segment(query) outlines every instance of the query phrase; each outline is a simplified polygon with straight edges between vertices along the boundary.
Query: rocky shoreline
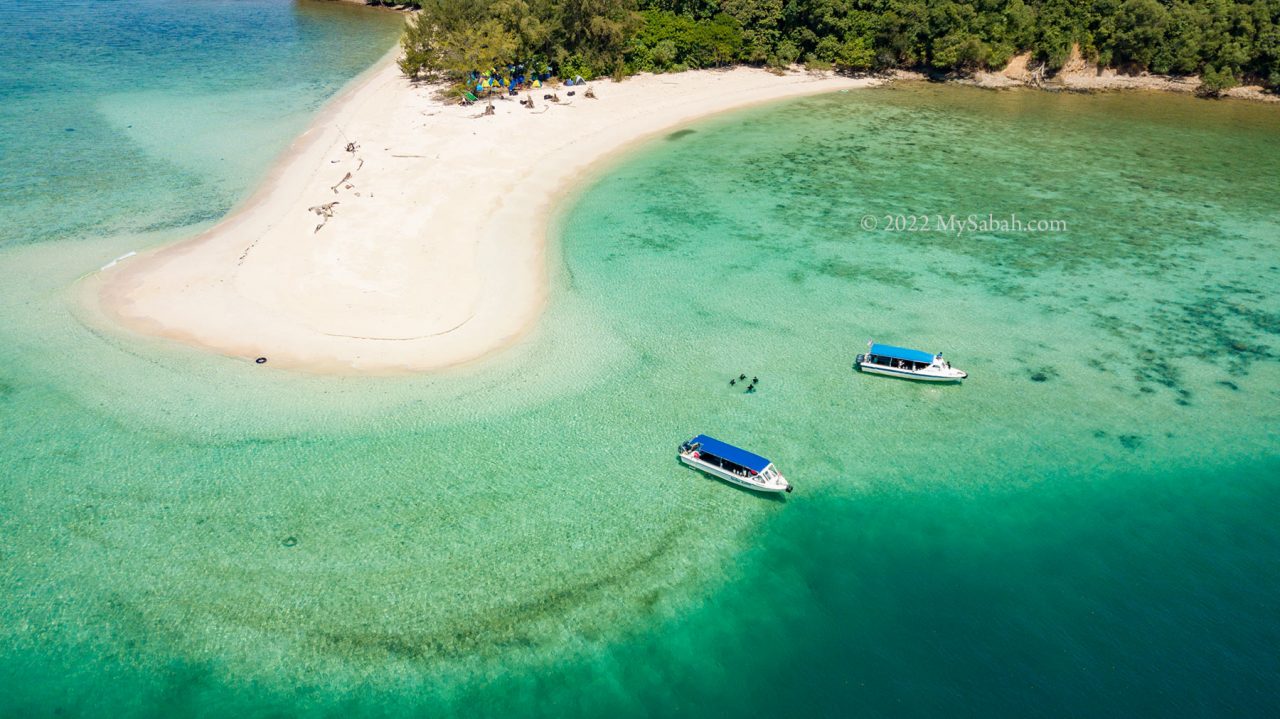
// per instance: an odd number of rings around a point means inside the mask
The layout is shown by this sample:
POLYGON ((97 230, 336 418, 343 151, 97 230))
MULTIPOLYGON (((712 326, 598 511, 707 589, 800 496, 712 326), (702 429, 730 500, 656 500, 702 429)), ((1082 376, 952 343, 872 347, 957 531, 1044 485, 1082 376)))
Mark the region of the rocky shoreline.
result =
MULTIPOLYGON (((1001 89, 1027 87, 1051 91, 1084 92, 1100 92, 1138 90, 1147 90, 1186 93, 1195 93, 1201 88, 1201 79, 1197 76, 1174 76, 1145 73, 1127 74, 1112 68, 1098 66, 1084 60, 1076 47, 1064 67, 1050 76, 1031 64, 1029 54, 1016 55, 1002 70, 978 72, 969 77, 956 79, 957 83, 992 89, 1001 89)), ((1280 102, 1280 94, 1269 92, 1259 85, 1233 87, 1220 93, 1221 97, 1267 102, 1280 102)))

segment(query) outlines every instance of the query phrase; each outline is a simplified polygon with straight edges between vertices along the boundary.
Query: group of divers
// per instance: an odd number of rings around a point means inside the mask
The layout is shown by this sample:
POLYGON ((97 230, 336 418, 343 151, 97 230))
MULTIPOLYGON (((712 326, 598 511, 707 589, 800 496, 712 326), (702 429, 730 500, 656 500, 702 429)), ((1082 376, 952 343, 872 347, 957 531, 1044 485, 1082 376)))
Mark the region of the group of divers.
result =
MULTIPOLYGON (((703 434, 699 434, 679 445, 678 455, 681 462, 710 475, 752 490, 769 493, 791 493, 792 486, 769 459, 703 434)), ((959 382, 967 378, 967 373, 951 366, 941 353, 930 353, 912 349, 869 342, 867 352, 856 356, 854 366, 858 371, 918 381, 952 383, 959 382)), ((744 372, 729 380, 729 386, 734 387, 748 379, 744 372)), ((752 376, 745 392, 754 393, 760 381, 758 377, 752 376)))

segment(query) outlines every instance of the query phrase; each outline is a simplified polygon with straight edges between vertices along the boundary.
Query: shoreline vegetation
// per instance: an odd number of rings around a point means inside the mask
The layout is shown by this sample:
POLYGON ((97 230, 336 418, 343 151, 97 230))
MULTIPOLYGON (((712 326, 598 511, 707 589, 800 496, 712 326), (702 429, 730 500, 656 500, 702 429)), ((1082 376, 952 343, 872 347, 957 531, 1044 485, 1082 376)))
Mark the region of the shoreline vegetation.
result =
POLYGON ((622 77, 643 72, 668 73, 741 64, 776 69, 802 67, 857 76, 921 78, 952 81, 989 88, 1025 87, 1084 92, 1131 89, 1191 92, 1204 96, 1280 101, 1280 0, 994 0, 979 4, 942 0, 422 0, 406 4, 369 0, 369 4, 417 8, 401 45, 406 55, 401 65, 407 76, 447 82, 459 98, 472 73, 508 66, 545 67, 562 77, 622 77))

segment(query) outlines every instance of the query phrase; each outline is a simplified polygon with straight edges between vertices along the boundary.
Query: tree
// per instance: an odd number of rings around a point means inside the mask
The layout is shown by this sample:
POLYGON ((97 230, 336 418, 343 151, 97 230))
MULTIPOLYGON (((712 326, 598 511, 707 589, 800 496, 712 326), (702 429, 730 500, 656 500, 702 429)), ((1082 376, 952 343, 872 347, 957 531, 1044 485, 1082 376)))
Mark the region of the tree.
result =
POLYGON ((409 23, 401 42, 405 54, 400 63, 401 70, 412 77, 421 74, 459 73, 492 65, 497 59, 490 59, 488 65, 474 64, 467 66, 466 59, 470 54, 480 60, 480 55, 509 47, 512 40, 492 11, 494 3, 489 0, 467 0, 461 3, 448 0, 421 0, 421 9, 409 23), (486 33, 495 33, 497 37, 487 38, 486 33), (475 43, 483 45, 484 49, 474 48, 475 43))
POLYGON ((776 46, 780 38, 780 27, 783 17, 783 0, 721 0, 721 9, 740 24, 745 41, 745 50, 746 60, 750 62, 765 62, 774 56, 776 46))
POLYGON ((615 73, 623 68, 626 45, 640 27, 643 20, 636 11, 634 0, 560 0, 556 5, 556 38, 555 59, 560 62, 573 55, 579 56, 590 66, 587 75, 615 73))
POLYGON ((932 65, 938 69, 965 72, 971 72, 985 66, 989 51, 986 45, 976 36, 960 31, 954 31, 942 37, 932 43, 932 65))
POLYGON ((1164 43, 1168 14, 1164 6, 1155 0, 1125 0, 1114 16, 1113 33, 1111 40, 1114 61, 1123 64, 1132 64, 1143 70, 1150 69, 1154 59, 1164 43))
POLYGON ((1205 67, 1201 77, 1201 84, 1196 93, 1206 97, 1218 97, 1226 90, 1236 86, 1238 82, 1233 72, 1228 68, 1216 69, 1211 65, 1205 67))

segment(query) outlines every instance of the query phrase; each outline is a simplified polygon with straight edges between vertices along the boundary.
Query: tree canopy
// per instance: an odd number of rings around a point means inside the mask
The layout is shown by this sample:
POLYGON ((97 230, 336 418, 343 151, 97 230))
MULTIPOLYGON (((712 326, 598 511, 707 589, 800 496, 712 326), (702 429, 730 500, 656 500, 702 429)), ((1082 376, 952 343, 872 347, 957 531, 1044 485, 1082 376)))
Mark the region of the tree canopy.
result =
POLYGON ((1168 74, 1201 74, 1218 89, 1247 78, 1274 87, 1280 86, 1280 0, 420 0, 421 9, 404 38, 406 73, 456 73, 528 59, 555 65, 561 74, 596 75, 706 67, 737 63, 784 65, 797 62, 855 72, 907 68, 963 73, 1004 66, 1014 54, 1028 52, 1051 73, 1062 67, 1076 45, 1087 60, 1129 71, 1168 74))
POLYGON ((564 74, 608 74, 624 71, 623 49, 642 24, 633 0, 419 0, 420 12, 411 20, 401 43, 405 53, 400 66, 408 75, 435 74, 454 76, 518 62, 536 65, 554 64, 564 74))

